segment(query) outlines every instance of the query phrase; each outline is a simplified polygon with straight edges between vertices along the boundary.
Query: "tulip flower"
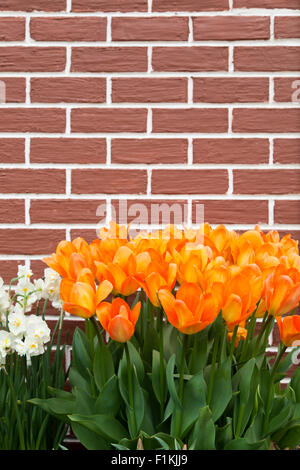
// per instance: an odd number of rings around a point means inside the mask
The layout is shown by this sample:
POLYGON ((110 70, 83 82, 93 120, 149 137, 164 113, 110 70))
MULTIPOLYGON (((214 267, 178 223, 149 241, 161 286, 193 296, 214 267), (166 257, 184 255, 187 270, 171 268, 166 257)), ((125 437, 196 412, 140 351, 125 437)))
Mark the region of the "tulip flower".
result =
POLYGON ((291 315, 293 316, 280 317, 276 317, 277 322, 280 333, 280 337, 285 346, 289 347, 293 345, 297 340, 299 342, 298 345, 300 345, 300 319, 300 315, 291 315))
POLYGON ((230 329, 246 320, 253 313, 256 308, 256 306, 261 297, 263 289, 263 281, 260 269, 255 265, 249 265, 237 269, 235 272, 234 268, 228 280, 219 290, 220 295, 223 297, 222 305, 222 314, 229 328, 230 329))
MULTIPOLYGON (((238 347, 239 343, 241 340, 245 340, 247 338, 248 330, 246 329, 242 326, 238 326, 237 329, 237 331, 235 337, 235 342, 234 346, 237 347, 238 347)), ((233 331, 229 331, 227 337, 229 342, 231 342, 233 339, 234 333, 233 331)))
POLYGON ((130 307, 122 298, 115 298, 112 303, 106 302, 100 303, 97 307, 96 314, 102 326, 112 339, 117 342, 124 343, 130 340, 134 333, 136 324, 139 317, 141 306, 141 302, 137 303, 131 311, 130 307))
POLYGON ((194 334, 204 329, 214 321, 220 310, 216 296, 212 293, 203 293, 202 289, 197 284, 189 283, 185 283, 179 287, 175 298, 169 290, 165 289, 160 289, 158 293, 158 297, 170 323, 181 332, 187 334, 194 334))
POLYGON ((80 273, 76 281, 66 278, 62 279, 60 286, 60 296, 64 303, 63 308, 65 311, 73 315, 81 317, 86 319, 92 317, 96 312, 97 305, 99 305, 111 292, 113 288, 112 284, 109 281, 105 280, 96 287, 92 273, 88 268, 84 268, 80 273))
POLYGON ((112 262, 107 264, 99 261, 95 261, 96 269, 96 276, 99 282, 101 282, 106 279, 110 281, 113 286, 113 293, 128 296, 134 293, 140 287, 134 276, 140 272, 145 272, 151 260, 151 259, 148 253, 141 253, 137 255, 127 246, 122 246, 117 251, 112 262))
POLYGON ((64 240, 59 243, 55 252, 49 257, 44 258, 43 260, 47 265, 58 273, 61 277, 75 280, 80 269, 84 267, 91 269, 91 271, 96 272, 88 243, 83 238, 79 237, 71 242, 64 240))
POLYGON ((296 308, 300 300, 300 274, 298 270, 293 268, 287 269, 283 266, 279 265, 267 278, 265 282, 264 297, 266 307, 270 315, 277 316, 281 316, 286 314, 296 308))

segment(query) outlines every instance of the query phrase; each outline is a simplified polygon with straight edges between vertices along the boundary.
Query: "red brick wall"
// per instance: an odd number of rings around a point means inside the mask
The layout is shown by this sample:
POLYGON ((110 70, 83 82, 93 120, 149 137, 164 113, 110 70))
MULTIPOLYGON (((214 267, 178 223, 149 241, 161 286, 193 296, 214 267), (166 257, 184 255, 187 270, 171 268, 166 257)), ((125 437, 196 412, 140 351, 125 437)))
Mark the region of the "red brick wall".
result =
POLYGON ((213 224, 223 223, 242 231, 259 222, 264 229, 275 228, 283 233, 290 232, 299 240, 300 228, 299 194, 300 190, 300 91, 300 0, 1 0, 0 5, 0 85, 6 89, 5 101, 0 103, 0 273, 7 280, 15 273, 17 263, 25 261, 37 270, 41 269, 40 257, 53 251, 59 240, 80 235, 95 238, 99 218, 96 213, 99 204, 107 204, 107 221, 120 200, 128 200, 128 207, 140 202, 151 208, 151 202, 187 205, 184 223, 195 223, 196 203, 204 204, 205 220, 213 224))

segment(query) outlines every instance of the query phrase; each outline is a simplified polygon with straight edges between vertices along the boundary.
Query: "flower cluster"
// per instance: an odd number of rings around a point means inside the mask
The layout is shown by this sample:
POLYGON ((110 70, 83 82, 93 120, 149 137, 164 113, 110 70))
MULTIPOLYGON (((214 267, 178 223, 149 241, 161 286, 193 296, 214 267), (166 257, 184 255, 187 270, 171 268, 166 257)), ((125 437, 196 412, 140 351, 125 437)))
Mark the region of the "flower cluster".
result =
POLYGON ((133 334, 141 306, 139 301, 132 310, 126 301, 130 295, 141 289, 154 307, 163 308, 169 322, 182 333, 190 335, 205 329, 221 312, 227 327, 229 340, 239 341, 246 338, 245 322, 255 313, 256 317, 277 317, 282 340, 286 338, 300 339, 299 319, 294 320, 293 310, 298 306, 300 299, 300 259, 297 242, 288 235, 281 238, 278 232, 273 230, 265 234, 259 226, 240 234, 221 225, 213 229, 207 222, 197 230, 189 229, 181 230, 173 226, 153 232, 141 233, 134 237, 130 237, 128 228, 111 223, 111 227, 100 230, 100 237, 89 244, 82 238, 60 242, 55 253, 43 261, 61 276, 60 293, 64 309, 71 314, 86 318, 97 316, 101 324, 113 339, 120 342, 127 342, 133 334), (112 304, 104 301, 111 293, 114 298, 112 304), (283 319, 288 313, 291 320, 283 319))
POLYGON ((25 266, 18 266, 17 284, 6 288, 1 277, 0 280, 0 364, 5 364, 7 355, 11 354, 15 352, 21 356, 26 356, 28 363, 32 356, 36 356, 42 354, 45 349, 45 344, 49 342, 50 338, 50 330, 46 322, 41 315, 36 314, 39 309, 39 302, 43 299, 47 301, 49 300, 55 308, 62 308, 62 302, 59 295, 60 276, 56 272, 49 268, 45 270, 45 275, 43 279, 31 280, 33 272, 25 266), (30 313, 35 305, 36 309, 35 314, 30 313))

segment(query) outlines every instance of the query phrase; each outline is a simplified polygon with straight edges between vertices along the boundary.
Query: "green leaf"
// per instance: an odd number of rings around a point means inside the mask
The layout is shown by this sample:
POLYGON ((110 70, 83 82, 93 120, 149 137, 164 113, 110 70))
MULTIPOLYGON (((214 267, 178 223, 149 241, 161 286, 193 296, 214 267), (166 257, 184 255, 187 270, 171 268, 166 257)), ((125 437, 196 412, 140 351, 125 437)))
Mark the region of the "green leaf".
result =
POLYGON ((271 434, 278 430, 286 425, 293 412, 294 408, 293 404, 288 399, 284 397, 285 398, 274 398, 273 405, 269 421, 268 430, 268 434, 271 434))
MULTIPOLYGON (((151 378, 153 390, 156 398, 159 403, 161 402, 161 391, 160 370, 160 352, 156 350, 153 350, 152 355, 152 369, 151 378)), ((163 403, 165 403, 166 395, 167 390, 165 388, 165 391, 163 403)), ((164 364, 164 370, 165 368, 165 362, 164 364)))
POLYGON ((90 377, 88 373, 89 378, 87 379, 81 375, 77 368, 76 369, 75 365, 71 365, 70 369, 69 370, 69 380, 72 388, 76 387, 86 391, 86 393, 90 393, 90 377))
POLYGON ((293 389, 295 393, 297 403, 300 403, 300 367, 297 367, 291 379, 290 385, 293 389))
POLYGON ((184 388, 183 401, 182 426, 182 436, 183 438, 197 419, 198 415, 198 411, 206 405, 206 383, 203 376, 202 371, 192 377, 187 383, 184 388))
POLYGON ((122 424, 116 419, 109 415, 105 415, 101 414, 88 416, 74 414, 69 416, 72 423, 78 423, 95 433, 102 437, 109 442, 118 442, 122 439, 128 437, 128 433, 122 424))
POLYGON ((213 421, 216 422, 224 412, 232 397, 231 367, 231 363, 229 358, 225 361, 224 361, 216 371, 214 381, 214 383, 210 405, 212 416, 213 421))
POLYGON ((227 423, 222 427, 216 426, 216 446, 217 450, 223 450, 226 445, 233 439, 232 418, 227 417, 226 419, 227 423))
POLYGON ((121 398, 118 385, 118 378, 114 375, 109 379, 103 387, 101 392, 95 404, 97 414, 106 414, 114 416, 116 415, 120 407, 121 403, 121 398))
POLYGON ((268 450, 269 447, 268 442, 266 439, 257 442, 251 443, 248 442, 247 439, 243 438, 239 438, 231 441, 225 446, 224 450, 268 450))
POLYGON ((210 410, 208 406, 207 406, 200 409, 198 415, 191 437, 190 437, 188 446, 189 450, 215 450, 215 426, 212 419, 212 415, 210 410))
POLYGON ((42 399, 38 398, 34 398, 27 401, 30 403, 36 405, 40 407, 48 413, 56 416, 60 415, 60 418, 63 419, 69 414, 73 413, 75 409, 75 400, 68 400, 57 398, 42 399))
POLYGON ((173 354, 170 359, 167 365, 166 369, 166 373, 167 383, 170 394, 175 406, 180 409, 182 409, 182 406, 178 396, 175 382, 174 377, 174 370, 175 366, 176 356, 177 355, 173 354))
POLYGON ((296 447, 300 445, 300 424, 297 425, 292 427, 288 429, 284 436, 282 437, 278 443, 279 447, 282 449, 288 448, 291 449, 295 449, 296 447))
POLYGON ((81 375, 89 380, 89 374, 87 370, 88 369, 92 372, 92 363, 90 355, 90 344, 86 336, 82 330, 78 326, 75 330, 73 337, 72 350, 72 358, 73 362, 81 375))
POLYGON ((109 446, 107 442, 98 434, 75 422, 72 422, 72 429, 75 435, 82 445, 88 450, 108 450, 109 446))
POLYGON ((111 353, 110 353, 108 345, 98 344, 95 352, 93 364, 93 373, 95 381, 97 387, 100 392, 107 381, 115 374, 114 365, 111 353))

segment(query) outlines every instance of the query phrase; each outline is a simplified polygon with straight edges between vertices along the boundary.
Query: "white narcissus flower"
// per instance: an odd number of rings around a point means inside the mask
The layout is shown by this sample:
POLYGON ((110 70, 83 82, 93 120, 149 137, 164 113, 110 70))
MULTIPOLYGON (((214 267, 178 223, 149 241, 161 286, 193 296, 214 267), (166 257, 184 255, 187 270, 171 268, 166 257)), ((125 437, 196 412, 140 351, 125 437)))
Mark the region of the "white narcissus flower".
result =
POLYGON ((13 345, 14 349, 17 353, 18 355, 23 356, 26 354, 26 348, 24 340, 20 339, 21 338, 16 338, 13 345))
POLYGON ((18 272, 17 277, 20 278, 22 278, 18 280, 21 281, 21 279, 26 282, 30 281, 30 278, 32 275, 33 274, 32 271, 25 266, 19 265, 18 268, 18 272))
POLYGON ((8 316, 8 324, 10 332, 14 334, 16 337, 24 335, 26 331, 27 327, 27 323, 28 317, 24 314, 22 306, 16 305, 13 310, 8 316))
POLYGON ((46 268, 44 272, 44 283, 43 298, 48 299, 51 301, 54 308, 61 309, 63 304, 62 300, 60 298, 60 290, 61 276, 57 272, 50 268, 46 268))
POLYGON ((26 336, 38 341, 44 343, 48 342, 50 339, 51 331, 48 326, 46 322, 40 317, 35 315, 31 315, 27 317, 26 336))
POLYGON ((24 345, 25 351, 27 357, 36 356, 44 353, 44 343, 37 338, 35 338, 31 336, 26 336, 24 341, 24 345))
POLYGON ((7 291, 5 290, 4 283, 3 279, 0 276, 0 314, 2 323, 4 320, 5 322, 5 317, 6 313, 10 306, 10 299, 7 291))
POLYGON ((11 351, 13 344, 14 339, 13 335, 9 332, 5 330, 1 330, 0 333, 0 355, 4 358, 5 358, 7 354, 11 351))

